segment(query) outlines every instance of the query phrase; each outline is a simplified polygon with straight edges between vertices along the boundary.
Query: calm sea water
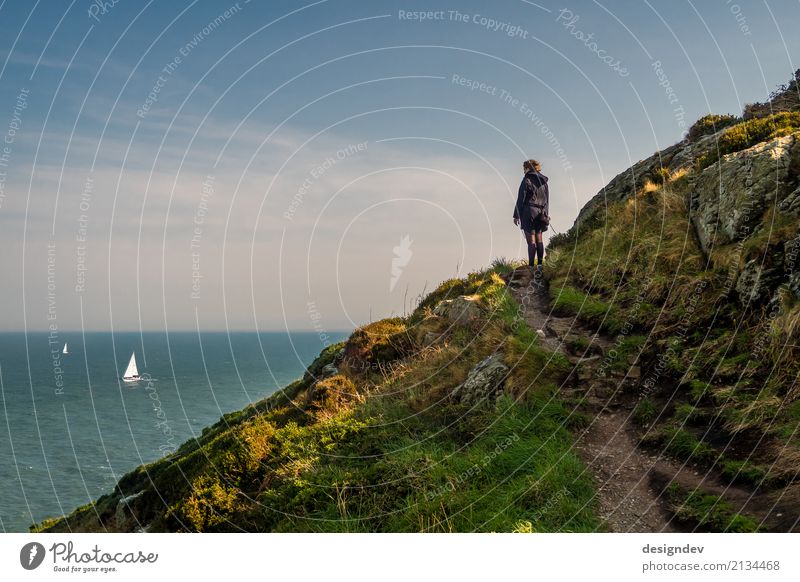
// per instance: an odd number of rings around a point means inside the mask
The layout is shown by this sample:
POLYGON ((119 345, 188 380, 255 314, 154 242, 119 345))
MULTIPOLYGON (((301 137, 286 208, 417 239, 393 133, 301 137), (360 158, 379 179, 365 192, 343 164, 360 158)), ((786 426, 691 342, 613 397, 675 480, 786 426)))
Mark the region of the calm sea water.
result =
MULTIPOLYGON (((70 354, 54 361, 47 333, 0 333, 0 531, 26 531, 31 523, 68 512, 110 491, 120 476, 138 465, 157 459, 219 419, 221 415, 261 399, 302 375, 306 367, 324 346, 317 333, 144 333, 113 333, 67 334, 60 332, 58 348, 67 340, 70 354), (135 350, 140 374, 149 374, 154 381, 129 384, 118 380, 135 350)), ((329 333, 330 341, 340 341, 346 334, 329 333)))

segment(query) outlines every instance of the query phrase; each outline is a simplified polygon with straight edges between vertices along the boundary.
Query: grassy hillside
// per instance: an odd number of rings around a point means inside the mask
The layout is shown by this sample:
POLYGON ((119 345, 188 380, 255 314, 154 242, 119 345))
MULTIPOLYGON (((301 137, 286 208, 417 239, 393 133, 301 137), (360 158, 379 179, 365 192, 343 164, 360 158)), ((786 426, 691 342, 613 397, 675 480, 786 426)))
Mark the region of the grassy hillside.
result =
MULTIPOLYGON (((640 367, 643 375, 630 396, 636 403, 634 418, 641 427, 642 446, 745 487, 766 500, 786 502, 795 509, 782 524, 787 528, 796 527, 800 490, 797 481, 800 468, 800 328, 800 275, 796 259, 800 246, 800 219, 791 204, 800 184, 798 174, 800 113, 784 112, 751 119, 723 118, 720 127, 703 130, 712 124, 703 118, 689 135, 697 139, 710 132, 713 137, 705 152, 695 150, 695 157, 674 162, 653 157, 650 171, 637 175, 638 187, 606 207, 599 205, 551 243, 546 268, 552 302, 558 312, 576 314, 579 319, 614 338, 615 346, 605 357, 606 370, 640 367), (714 198, 713 204, 732 206, 727 213, 719 212, 710 236, 694 202, 699 197, 714 198), (747 224, 726 234, 724 221, 746 214, 747 224), (762 182, 750 179, 761 163, 771 178, 762 182), (739 186, 750 199, 732 200, 739 186), (742 170, 746 178, 741 182, 735 172, 742 170)), ((703 496, 703 491, 683 492, 676 505, 680 512, 703 496)))
POLYGON ((517 308, 499 275, 509 269, 502 262, 493 268, 442 284, 407 318, 381 320, 356 331, 347 342, 325 349, 304 378, 264 401, 223 418, 196 441, 187 442, 172 456, 141 467, 122 478, 114 492, 66 517, 38 525, 39 530, 187 531, 591 531, 601 526, 592 511, 593 486, 571 447, 570 423, 573 418, 554 395, 569 365, 538 346, 538 338, 517 316, 517 308), (449 393, 466 378, 471 366, 497 352, 511 369, 499 399, 471 405, 455 402, 449 393), (431 312, 442 300, 462 295, 474 296, 479 312, 475 320, 455 323, 431 312))

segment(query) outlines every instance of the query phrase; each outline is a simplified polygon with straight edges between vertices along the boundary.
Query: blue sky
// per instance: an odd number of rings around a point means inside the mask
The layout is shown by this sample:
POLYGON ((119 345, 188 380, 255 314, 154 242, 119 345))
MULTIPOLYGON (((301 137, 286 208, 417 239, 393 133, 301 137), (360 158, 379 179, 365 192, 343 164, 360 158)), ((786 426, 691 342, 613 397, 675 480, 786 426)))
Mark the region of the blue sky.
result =
POLYGON ((402 310, 411 298, 445 278, 485 266, 496 256, 522 257, 522 239, 509 220, 523 158, 537 157, 550 177, 554 228, 568 229, 581 206, 618 172, 677 140, 695 119, 707 113, 739 113, 745 103, 762 99, 797 68, 800 44, 790 25, 800 21, 799 2, 526 2, 414 2, 332 0, 316 2, 106 2, 16 1, 0 2, 0 133, 11 138, 6 168, 0 167, 0 235, 4 249, 1 316, 5 329, 197 329, 346 329, 402 310), (408 16, 417 11, 431 12, 423 22, 408 16), (391 277, 400 255, 400 277, 391 277))

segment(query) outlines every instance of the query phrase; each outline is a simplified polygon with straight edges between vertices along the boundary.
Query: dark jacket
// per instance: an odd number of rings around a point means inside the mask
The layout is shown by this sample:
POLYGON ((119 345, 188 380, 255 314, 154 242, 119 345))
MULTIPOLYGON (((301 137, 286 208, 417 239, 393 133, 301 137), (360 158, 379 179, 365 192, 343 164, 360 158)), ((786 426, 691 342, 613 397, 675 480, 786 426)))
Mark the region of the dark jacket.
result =
POLYGON ((539 230, 546 230, 546 223, 541 222, 542 213, 549 216, 549 199, 548 178, 539 172, 533 171, 526 173, 519 187, 518 196, 514 211, 513 217, 520 220, 521 229, 528 231, 539 230))

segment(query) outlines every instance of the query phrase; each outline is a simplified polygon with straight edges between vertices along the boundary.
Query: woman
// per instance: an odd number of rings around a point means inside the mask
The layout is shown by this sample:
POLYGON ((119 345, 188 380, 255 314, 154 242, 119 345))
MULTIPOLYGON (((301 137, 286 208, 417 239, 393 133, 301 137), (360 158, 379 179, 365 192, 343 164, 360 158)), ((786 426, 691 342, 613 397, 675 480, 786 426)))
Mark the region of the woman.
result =
POLYGON ((542 264, 544 252, 542 233, 548 229, 549 220, 549 199, 548 178, 540 173, 541 167, 537 160, 531 159, 523 162, 523 168, 525 175, 519 188, 518 196, 513 215, 514 224, 521 227, 527 244, 529 264, 533 268, 536 257, 540 268, 542 264))

